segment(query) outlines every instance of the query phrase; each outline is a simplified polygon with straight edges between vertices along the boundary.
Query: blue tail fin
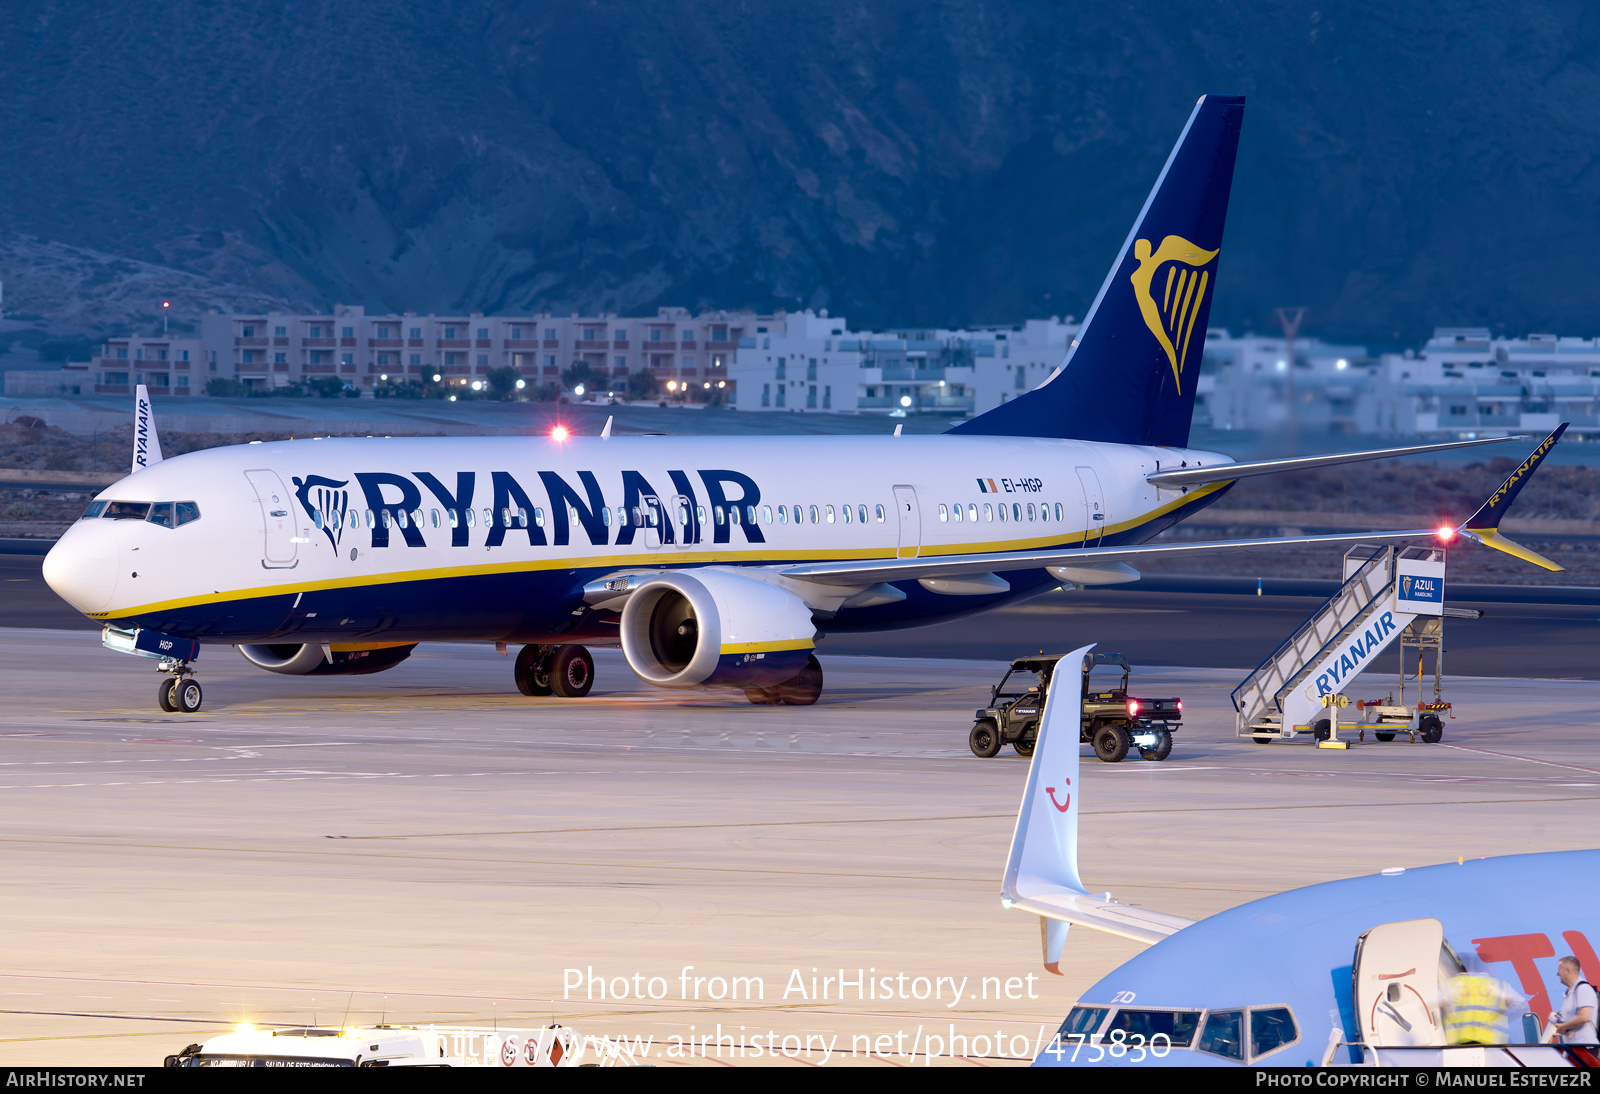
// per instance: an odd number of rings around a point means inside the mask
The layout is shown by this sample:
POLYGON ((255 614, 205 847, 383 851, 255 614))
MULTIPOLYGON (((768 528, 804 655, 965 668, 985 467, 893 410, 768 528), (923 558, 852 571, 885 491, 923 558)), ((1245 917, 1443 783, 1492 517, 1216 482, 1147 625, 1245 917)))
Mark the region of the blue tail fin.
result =
POLYGON ((1040 387, 949 430, 954 434, 1046 437, 1183 447, 1188 439, 1244 108, 1243 96, 1201 97, 1108 275, 1062 367, 1040 387))

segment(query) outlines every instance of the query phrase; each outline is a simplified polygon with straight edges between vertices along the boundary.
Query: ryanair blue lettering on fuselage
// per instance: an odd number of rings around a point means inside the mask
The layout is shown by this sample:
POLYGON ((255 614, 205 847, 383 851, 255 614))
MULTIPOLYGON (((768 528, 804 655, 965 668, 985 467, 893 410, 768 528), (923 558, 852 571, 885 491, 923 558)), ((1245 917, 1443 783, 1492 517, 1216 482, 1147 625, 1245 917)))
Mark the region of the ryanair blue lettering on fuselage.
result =
POLYGON ((1360 672, 1371 655, 1381 650, 1386 643, 1386 637, 1397 628, 1391 612, 1382 612, 1372 625, 1354 639, 1341 653, 1337 662, 1330 662, 1327 669, 1316 677, 1317 696, 1333 693, 1333 686, 1360 672))
POLYGON ((451 547, 467 547, 480 510, 488 547, 501 546, 511 534, 528 536, 528 546, 567 546, 576 536, 592 545, 631 544, 646 527, 665 544, 703 542, 730 543, 736 527, 748 543, 766 542, 757 517, 762 491, 751 476, 729 469, 697 470, 706 504, 698 503, 690 473, 679 469, 665 472, 672 488, 664 494, 640 471, 623 470, 620 477, 620 503, 613 509, 595 472, 582 470, 565 474, 544 470, 520 478, 508 471, 490 471, 485 485, 477 472, 456 471, 453 482, 432 473, 361 472, 339 479, 319 475, 293 476, 296 496, 307 515, 337 551, 345 533, 365 525, 372 549, 387 548, 399 540, 409 547, 425 547, 424 528, 449 528, 451 547))

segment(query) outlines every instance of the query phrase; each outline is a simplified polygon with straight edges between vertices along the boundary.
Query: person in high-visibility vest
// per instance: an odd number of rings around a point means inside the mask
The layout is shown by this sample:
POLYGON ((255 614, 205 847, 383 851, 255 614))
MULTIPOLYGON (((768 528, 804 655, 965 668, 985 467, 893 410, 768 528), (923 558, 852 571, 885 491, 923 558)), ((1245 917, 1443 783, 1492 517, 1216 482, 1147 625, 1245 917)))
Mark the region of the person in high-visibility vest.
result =
POLYGON ((1509 1013, 1519 998, 1507 984, 1495 978, 1479 973, 1466 973, 1452 977, 1444 983, 1441 995, 1444 1012, 1446 1043, 1450 1045, 1485 1045, 1509 1043, 1509 1013))

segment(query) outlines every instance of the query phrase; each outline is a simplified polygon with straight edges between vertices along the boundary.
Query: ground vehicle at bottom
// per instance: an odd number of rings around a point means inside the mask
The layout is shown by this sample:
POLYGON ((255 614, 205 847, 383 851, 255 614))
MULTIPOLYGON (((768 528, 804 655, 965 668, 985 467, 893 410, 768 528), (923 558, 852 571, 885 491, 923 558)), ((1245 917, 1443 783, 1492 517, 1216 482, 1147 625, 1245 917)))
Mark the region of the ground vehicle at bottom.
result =
MULTIPOLYGON (((1081 742, 1090 744, 1101 761, 1120 762, 1132 747, 1146 760, 1164 760, 1171 753, 1174 731, 1181 727, 1182 701, 1176 697, 1155 699, 1132 696, 1128 691, 1131 668, 1125 655, 1113 653, 1086 654, 1081 695, 1081 742), (1121 682, 1109 688, 1092 681, 1092 669, 1102 666, 1121 667, 1121 682)), ((992 689, 989 707, 977 710, 968 743, 973 753, 982 758, 993 757, 1008 742, 1024 757, 1032 754, 1052 675, 1062 655, 1040 655, 1015 659, 1000 683, 992 689)))

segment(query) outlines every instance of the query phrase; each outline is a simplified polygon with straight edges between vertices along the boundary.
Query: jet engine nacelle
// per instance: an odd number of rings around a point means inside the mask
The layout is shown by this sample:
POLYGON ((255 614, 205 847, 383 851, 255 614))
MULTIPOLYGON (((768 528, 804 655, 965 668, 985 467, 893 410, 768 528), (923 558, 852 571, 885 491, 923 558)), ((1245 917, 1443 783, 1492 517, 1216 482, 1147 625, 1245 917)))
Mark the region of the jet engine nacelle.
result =
POLYGON ((662 687, 684 688, 715 686, 746 688, 770 687, 791 680, 805 667, 813 649, 816 632, 810 607, 798 596, 774 584, 728 569, 712 567, 652 575, 644 579, 629 596, 620 618, 621 646, 631 669, 644 681, 662 687))
POLYGON ((357 643, 333 643, 326 652, 322 644, 262 644, 242 645, 238 647, 243 656, 252 663, 270 672, 294 675, 355 675, 375 673, 394 667, 410 655, 416 644, 390 645, 377 646, 357 643))

